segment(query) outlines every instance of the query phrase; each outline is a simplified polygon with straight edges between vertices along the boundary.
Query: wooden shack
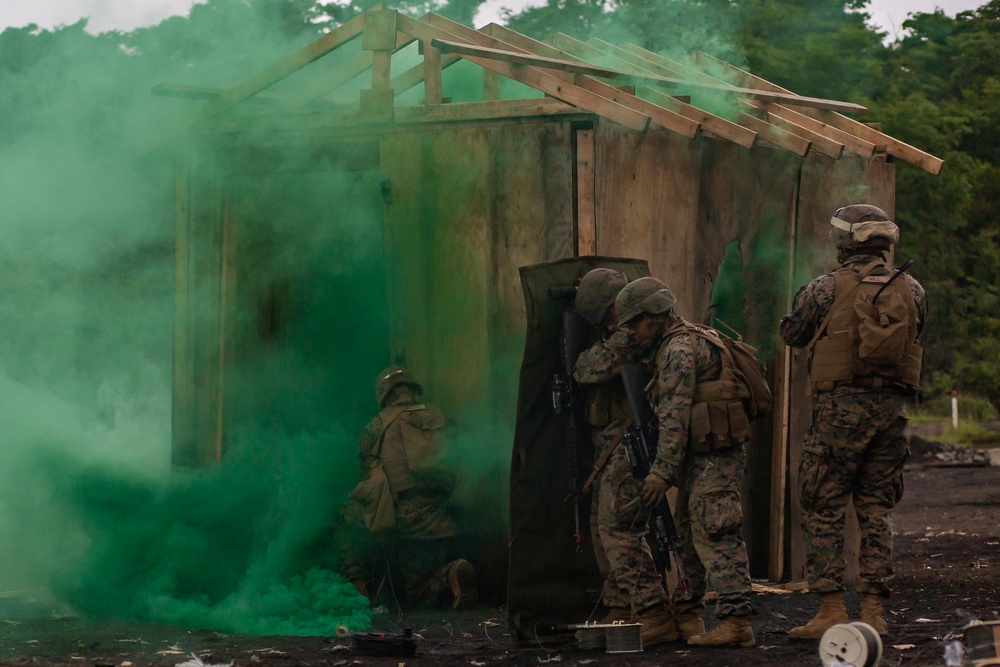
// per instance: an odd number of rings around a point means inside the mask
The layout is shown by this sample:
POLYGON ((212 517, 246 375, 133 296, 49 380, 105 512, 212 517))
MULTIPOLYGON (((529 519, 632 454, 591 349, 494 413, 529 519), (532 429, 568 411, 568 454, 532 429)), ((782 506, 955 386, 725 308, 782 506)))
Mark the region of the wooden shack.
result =
MULTIPOLYGON (((802 97, 702 53, 675 61, 637 46, 554 35, 540 42, 493 23, 475 30, 431 13, 414 19, 380 4, 227 90, 164 83, 156 93, 201 98, 178 153, 176 213, 176 312, 173 415, 175 463, 202 466, 220 458, 241 421, 261 411, 274 396, 232 392, 233 377, 268 353, 296 321, 309 317, 292 344, 307 346, 325 331, 347 328, 355 337, 377 342, 379 360, 345 361, 345 350, 311 357, 307 366, 340 365, 364 390, 339 394, 364 419, 375 409, 368 385, 381 366, 404 360, 451 414, 482 405, 499 424, 513 419, 525 315, 517 267, 566 257, 592 255, 640 258, 677 293, 679 311, 693 321, 710 321, 714 296, 725 285, 743 336, 759 347, 770 365, 777 401, 772 422, 760 428, 749 458, 748 520, 754 576, 801 579, 804 563, 794 490, 800 442, 810 412, 802 362, 778 343, 776 325, 797 287, 829 264, 826 220, 842 204, 864 201, 894 212, 894 172, 897 159, 937 174, 943 162, 847 115, 865 112, 858 104, 802 97), (327 275, 322 298, 303 299, 302 289, 318 290, 315 274, 286 280, 273 267, 280 243, 295 244, 296 230, 337 224, 337 214, 350 209, 365 217, 377 251, 350 276, 327 275), (351 302, 352 285, 375 281, 383 285, 375 306, 351 302), (293 208, 318 197, 326 198, 331 215, 320 222, 293 208), (284 241, 258 224, 267 218, 284 220, 284 241)), ((339 381, 328 376, 309 386, 282 378, 282 364, 274 362, 269 372, 273 391, 296 391, 308 402, 309 387, 339 381)), ((509 428, 480 446, 509 453, 509 428)), ((332 236, 331 248, 361 239, 332 236)))

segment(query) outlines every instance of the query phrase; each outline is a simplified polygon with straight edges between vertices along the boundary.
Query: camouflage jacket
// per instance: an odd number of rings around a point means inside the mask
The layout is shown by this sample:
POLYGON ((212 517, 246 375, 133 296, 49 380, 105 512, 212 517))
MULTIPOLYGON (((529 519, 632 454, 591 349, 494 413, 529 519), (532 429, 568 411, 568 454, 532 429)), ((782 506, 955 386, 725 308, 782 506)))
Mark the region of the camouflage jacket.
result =
POLYGON ((574 378, 581 384, 597 384, 610 381, 618 376, 621 365, 635 361, 638 354, 631 344, 628 336, 624 331, 619 329, 606 339, 597 341, 593 346, 579 355, 574 365, 574 378))
MULTIPOLYGON (((685 329, 671 329, 664 336, 656 347, 649 361, 654 379, 649 388, 649 398, 656 412, 659 430, 656 458, 650 471, 674 486, 678 483, 682 464, 687 454, 690 437, 690 417, 697 383, 718 379, 722 370, 721 356, 717 348, 700 337, 695 337, 697 351, 692 349, 692 338, 685 329)), ((683 318, 679 318, 678 325, 684 322, 683 318)))
MULTIPOLYGON (((799 290, 794 300, 793 309, 781 319, 779 328, 782 339, 790 346, 800 348, 807 346, 812 340, 818 327, 824 320, 835 299, 835 278, 831 273, 817 278, 799 290)), ((919 282, 908 274, 902 276, 907 280, 916 301, 919 320, 917 327, 919 333, 927 317, 928 307, 926 294, 919 282)), ((850 256, 842 266, 858 271, 871 262, 882 258, 866 254, 850 256)), ((883 275, 877 271, 874 275, 883 275)))

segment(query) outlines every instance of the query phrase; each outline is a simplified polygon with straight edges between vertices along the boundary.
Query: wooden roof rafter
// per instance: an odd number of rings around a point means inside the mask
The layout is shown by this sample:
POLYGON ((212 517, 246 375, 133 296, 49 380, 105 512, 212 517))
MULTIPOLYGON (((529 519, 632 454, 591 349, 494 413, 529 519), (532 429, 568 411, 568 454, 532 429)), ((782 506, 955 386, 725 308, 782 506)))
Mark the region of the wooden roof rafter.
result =
MULTIPOLYGON (((559 63, 560 69, 552 69, 553 75, 570 84, 649 116, 653 124, 692 139, 699 130, 699 123, 674 111, 644 100, 628 92, 602 82, 582 72, 596 68, 571 59, 548 58, 546 64, 559 63)), ((471 46, 461 48, 466 52, 476 48, 517 55, 514 60, 527 67, 533 67, 527 63, 538 62, 538 56, 522 45, 509 43, 492 34, 488 26, 479 32, 433 13, 425 18, 434 25, 453 31, 456 37, 466 40, 471 46)))
POLYGON ((185 131, 226 127, 239 130, 239 117, 226 122, 220 114, 242 102, 281 102, 285 110, 326 113, 332 124, 362 125, 401 122, 446 122, 532 116, 595 114, 644 133, 651 125, 691 138, 700 132, 750 148, 758 139, 804 157, 811 150, 837 160, 846 150, 868 160, 882 152, 939 174, 943 161, 839 112, 866 112, 862 105, 800 96, 711 56, 696 54, 681 62, 631 44, 616 45, 596 38, 583 42, 558 33, 541 42, 494 23, 476 30, 433 13, 414 19, 380 3, 260 72, 226 90, 164 83, 153 89, 156 94, 207 100, 207 104, 185 125, 185 131), (322 80, 295 92, 274 95, 266 89, 360 36, 363 50, 330 70, 322 80), (462 59, 483 67, 483 102, 450 103, 443 90, 441 72, 462 59), (370 70, 372 87, 360 91, 360 110, 329 105, 325 97, 370 70), (515 80, 546 95, 544 99, 500 100, 500 78, 515 80), (392 55, 419 40, 424 61, 398 74, 391 71, 392 55), (394 98, 422 83, 425 95, 419 106, 395 105, 394 98), (716 97, 722 115, 696 105, 684 93, 716 97))
MULTIPOLYGON (((751 148, 754 144, 757 136, 756 132, 742 127, 704 111, 655 89, 639 84, 636 90, 651 102, 701 125, 702 129, 714 135, 727 139, 747 148, 751 148)), ((490 24, 482 29, 515 45, 538 55, 562 58, 574 58, 586 61, 589 46, 563 34, 547 43, 537 41, 497 24, 490 24)))
MULTIPOLYGON (((820 110, 800 109, 799 113, 819 122, 824 129, 829 128, 851 135, 862 141, 876 145, 884 145, 888 154, 915 165, 932 174, 938 175, 943 167, 943 160, 905 143, 867 125, 839 114, 820 110)), ((712 56, 700 52, 694 55, 696 62, 704 69, 712 68, 719 69, 739 78, 744 83, 786 92, 783 88, 712 56)), ((779 106, 778 113, 784 111, 779 106)))

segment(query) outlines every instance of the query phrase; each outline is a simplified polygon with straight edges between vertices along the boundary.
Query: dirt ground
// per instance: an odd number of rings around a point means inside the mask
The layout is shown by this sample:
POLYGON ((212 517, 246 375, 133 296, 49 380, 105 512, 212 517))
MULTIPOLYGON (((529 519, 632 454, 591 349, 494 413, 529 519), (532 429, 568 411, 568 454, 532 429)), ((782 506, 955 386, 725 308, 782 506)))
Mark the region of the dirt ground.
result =
MULTIPOLYGON (((0 664, 91 665, 98 667, 176 665, 197 656, 206 664, 275 667, 298 665, 364 665, 397 667, 408 664, 458 666, 563 664, 567 665, 691 665, 725 667, 732 665, 820 666, 816 642, 790 643, 785 631, 810 619, 815 610, 815 597, 802 594, 756 595, 753 623, 759 645, 751 649, 691 649, 679 644, 654 647, 642 653, 610 655, 599 651, 583 651, 568 643, 515 647, 505 627, 505 609, 490 606, 460 613, 426 612, 406 616, 386 615, 375 617, 377 626, 393 632, 408 626, 418 634, 416 657, 375 657, 357 654, 336 638, 250 637, 161 626, 87 621, 79 618, 19 619, 9 611, 0 615, 0 664)), ((897 593, 891 602, 890 635, 886 640, 882 664, 908 667, 943 665, 944 644, 962 636, 961 629, 970 619, 1000 620, 1000 467, 941 462, 930 453, 917 451, 906 471, 906 494, 896 513, 897 593)), ((856 608, 857 599, 849 595, 849 603, 856 608)))

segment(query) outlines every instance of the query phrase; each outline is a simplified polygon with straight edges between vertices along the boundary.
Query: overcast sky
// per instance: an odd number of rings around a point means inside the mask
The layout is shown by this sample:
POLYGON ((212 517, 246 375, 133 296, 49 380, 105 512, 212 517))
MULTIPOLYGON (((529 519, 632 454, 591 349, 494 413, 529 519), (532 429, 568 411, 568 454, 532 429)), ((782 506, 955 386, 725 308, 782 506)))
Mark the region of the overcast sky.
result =
MULTIPOLYGON (((0 0, 0 30, 34 23, 49 29, 61 24, 71 24, 83 17, 90 17, 88 28, 92 33, 115 29, 128 30, 157 23, 168 16, 187 13, 198 0, 0 0)), ((987 0, 872 0, 869 10, 874 21, 891 35, 897 35, 908 12, 928 12, 940 7, 949 15, 986 4, 987 0)), ((482 6, 475 25, 479 26, 498 19, 500 9, 505 7, 517 10, 530 5, 544 4, 545 0, 488 0, 482 6)))

